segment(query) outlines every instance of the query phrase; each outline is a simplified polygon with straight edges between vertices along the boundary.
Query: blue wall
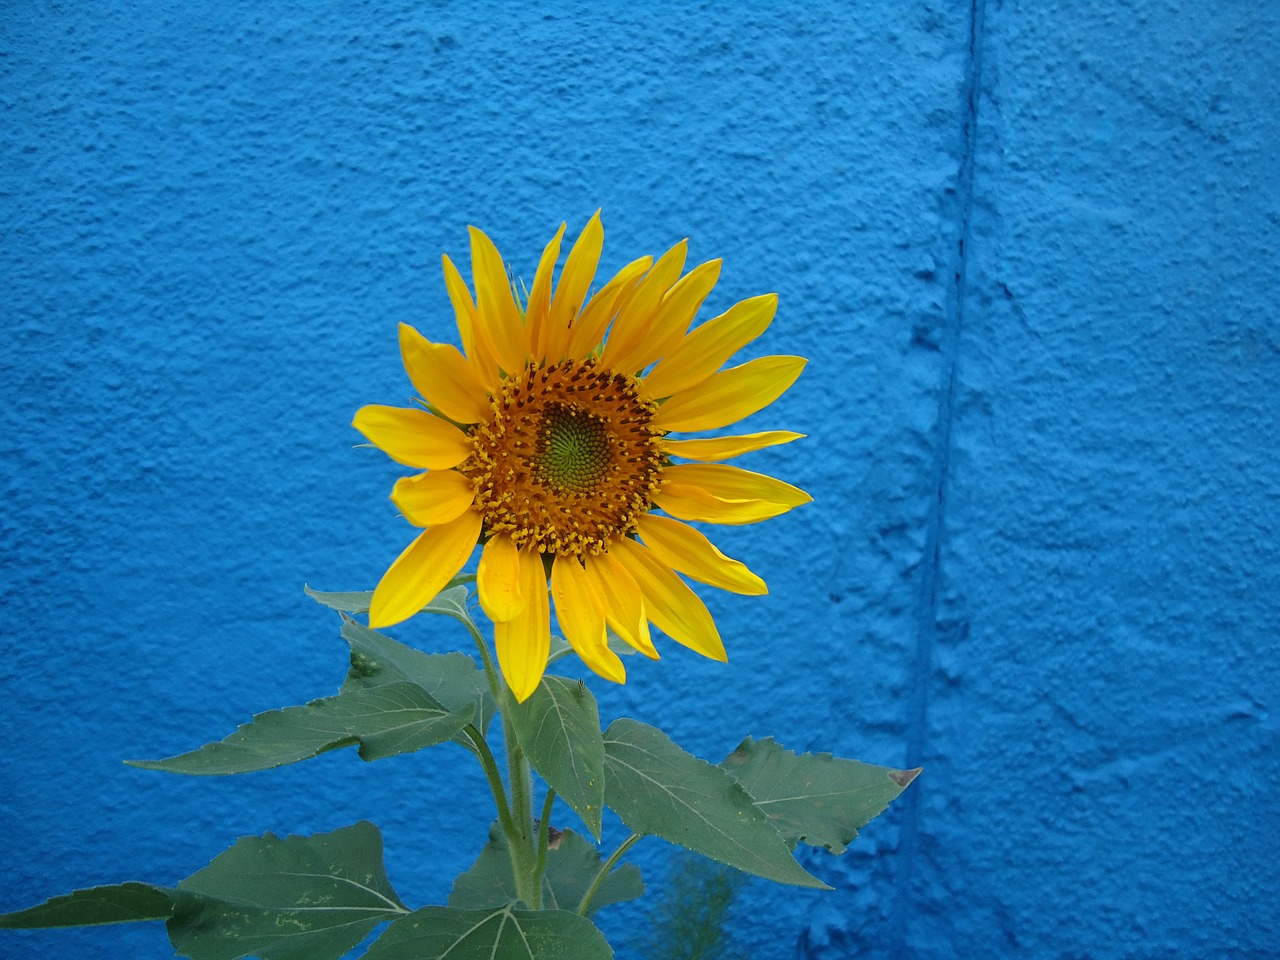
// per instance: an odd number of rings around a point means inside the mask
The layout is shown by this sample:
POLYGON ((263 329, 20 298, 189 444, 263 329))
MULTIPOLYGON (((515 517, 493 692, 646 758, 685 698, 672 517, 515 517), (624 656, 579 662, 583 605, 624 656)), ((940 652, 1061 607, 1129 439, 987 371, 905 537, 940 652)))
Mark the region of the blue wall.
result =
MULTIPOLYGON (((9 3, 0 13, 0 290, 0 490, 0 720, 7 740, 0 772, 0 910, 95 881, 177 881, 244 834, 318 832, 370 817, 385 829, 391 878, 410 904, 441 900, 484 836, 483 783, 462 754, 439 751, 367 765, 347 751, 298 767, 227 780, 181 779, 122 767, 120 759, 171 754, 223 735, 255 712, 333 692, 345 667, 335 623, 300 588, 368 589, 411 534, 385 497, 398 470, 348 428, 358 405, 408 399, 395 343, 398 320, 452 338, 438 255, 466 256, 466 223, 483 226, 526 277, 554 227, 604 208, 607 269, 688 235, 693 258, 726 261, 708 311, 775 289, 782 307, 760 349, 813 358, 800 384, 753 423, 811 435, 747 464, 804 486, 817 502, 779 520, 718 538, 770 582, 767 599, 707 593, 731 653, 723 667, 666 644, 663 663, 634 665, 628 687, 599 690, 603 711, 660 723, 690 750, 716 758, 747 733, 928 772, 841 860, 813 860, 839 893, 748 886, 739 937, 754 958, 1271 956, 1280 951, 1280 760, 1277 756, 1280 464, 1280 87, 1280 13, 1274 3, 1228 3, 1193 12, 1177 0, 752 4, 542 6, 398 3, 219 3, 9 3)), ((168 957, 160 926, 0 938, 3 957, 168 957)), ((602 918, 622 957, 637 956, 645 915, 624 908, 602 918)), ((397 635, 435 650, 464 644, 459 630, 415 623, 397 635)), ((657 878, 666 854, 654 840, 639 857, 657 878)))

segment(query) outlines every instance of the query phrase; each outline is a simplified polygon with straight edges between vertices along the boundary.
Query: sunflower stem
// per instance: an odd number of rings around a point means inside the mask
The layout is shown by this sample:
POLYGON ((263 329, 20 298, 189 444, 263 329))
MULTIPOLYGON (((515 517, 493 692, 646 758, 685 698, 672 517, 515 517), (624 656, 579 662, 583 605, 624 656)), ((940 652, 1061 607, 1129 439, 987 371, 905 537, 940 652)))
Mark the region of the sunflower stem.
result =
POLYGON ((584 894, 576 910, 579 915, 586 916, 595 897, 603 881, 616 866, 621 857, 637 842, 641 839, 642 835, 633 833, 621 843, 605 863, 601 865, 590 886, 584 894))
POLYGON ((506 792, 496 760, 483 736, 474 725, 468 724, 464 730, 472 744, 484 771, 494 798, 499 820, 505 834, 510 837, 518 830, 508 804, 506 792))
POLYGON ((550 819, 556 794, 554 790, 548 786, 542 809, 541 816, 538 823, 538 840, 536 868, 540 886, 545 873, 549 846, 550 819))
MULTIPOLYGON (((502 694, 502 683, 496 666, 485 639, 475 624, 468 618, 464 622, 476 645, 484 667, 491 692, 497 702, 501 705, 503 701, 502 694)), ((505 712, 503 712, 504 718, 505 725, 505 712)))
POLYGON ((538 857, 532 814, 531 768, 519 747, 510 715, 513 696, 502 679, 484 637, 469 619, 465 622, 482 659, 489 685, 501 715, 508 766, 509 803, 493 756, 482 736, 477 745, 483 765, 488 760, 485 770, 498 806, 500 824, 506 837, 517 899, 524 901, 531 909, 541 909, 543 860, 538 857))
POLYGON ((510 716, 513 696, 508 689, 499 700, 503 721, 504 735, 508 759, 508 777, 511 800, 511 811, 514 829, 508 833, 509 849, 517 898, 523 901, 531 909, 541 909, 542 894, 541 881, 533 822, 531 768, 518 743, 510 716))

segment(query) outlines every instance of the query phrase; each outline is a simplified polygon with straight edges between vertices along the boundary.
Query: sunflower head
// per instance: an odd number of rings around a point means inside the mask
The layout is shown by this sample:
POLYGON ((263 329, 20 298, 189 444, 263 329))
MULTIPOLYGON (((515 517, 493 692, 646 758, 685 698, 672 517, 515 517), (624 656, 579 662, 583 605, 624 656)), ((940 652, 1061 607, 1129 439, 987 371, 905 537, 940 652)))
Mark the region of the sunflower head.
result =
POLYGON ((724 555, 690 522, 745 524, 772 518, 811 499, 792 485, 721 461, 800 437, 788 431, 683 439, 678 434, 724 428, 771 404, 795 381, 806 362, 800 357, 772 356, 721 369, 734 354, 766 329, 777 307, 774 295, 751 298, 691 329, 692 320, 719 277, 718 260, 685 271, 686 244, 682 241, 660 257, 635 260, 590 294, 604 236, 597 213, 575 241, 554 284, 564 224, 544 250, 525 303, 517 299, 500 255, 484 232, 471 228, 472 291, 446 255, 442 263, 462 347, 430 342, 404 324, 399 337, 406 370, 427 409, 365 406, 357 414, 353 425, 394 460, 422 471, 397 482, 391 497, 404 516, 422 531, 382 576, 369 611, 372 628, 397 624, 425 606, 483 544, 476 576, 480 604, 494 623, 498 662, 515 696, 522 701, 539 685, 550 652, 551 606, 564 637, 592 670, 617 683, 626 680, 622 663, 606 641, 610 630, 640 652, 657 659, 649 625, 708 657, 725 660, 724 647, 707 608, 680 576, 741 594, 764 594, 766 584, 743 564, 724 555))

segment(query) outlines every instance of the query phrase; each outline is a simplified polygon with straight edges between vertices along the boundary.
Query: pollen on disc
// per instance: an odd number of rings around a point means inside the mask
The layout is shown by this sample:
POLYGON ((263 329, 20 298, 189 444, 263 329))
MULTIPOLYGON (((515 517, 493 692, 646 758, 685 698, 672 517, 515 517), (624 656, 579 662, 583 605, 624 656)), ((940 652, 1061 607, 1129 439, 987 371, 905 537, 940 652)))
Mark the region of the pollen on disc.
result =
POLYGON ((482 512, 488 534, 507 532, 519 548, 534 544, 543 553, 598 554, 613 540, 634 531, 637 518, 649 510, 664 461, 657 444, 663 433, 652 425, 656 406, 640 397, 634 378, 601 369, 596 358, 526 368, 521 374, 507 379, 492 402, 492 418, 472 429, 474 452, 459 469, 477 486, 476 507, 482 512))

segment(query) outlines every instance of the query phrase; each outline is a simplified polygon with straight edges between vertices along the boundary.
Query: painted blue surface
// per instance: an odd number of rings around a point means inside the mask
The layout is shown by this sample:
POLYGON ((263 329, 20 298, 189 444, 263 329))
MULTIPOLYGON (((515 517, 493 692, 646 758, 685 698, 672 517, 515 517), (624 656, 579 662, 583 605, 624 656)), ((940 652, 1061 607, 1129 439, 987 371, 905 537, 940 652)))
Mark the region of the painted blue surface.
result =
MULTIPOLYGON (((782 307, 760 350, 813 358, 799 385, 752 424, 807 431, 808 441, 753 456, 749 465, 810 489, 816 503, 770 524, 722 532, 716 541, 767 578, 767 599, 706 593, 731 653, 722 667, 666 643, 663 663, 635 665, 626 688, 599 689, 603 712, 658 722, 691 751, 716 758, 747 733, 888 764, 926 764, 926 776, 840 860, 811 860, 840 891, 828 895, 751 883, 741 904, 740 940, 753 958, 1271 956, 1280 953, 1276 641, 1280 631, 1280 317, 1280 93, 1273 80, 1280 30, 1275 4, 1086 3, 835 3, 518 9, 472 3, 223 3, 9 4, 0 13, 0 282, 5 349, 0 355, 0 690, 1 910, 92 882, 178 880, 245 834, 315 832, 371 817, 385 829, 390 876, 408 903, 439 902, 484 838, 483 781, 461 755, 437 751, 366 765, 348 751, 292 768, 228 780, 183 779, 121 767, 122 758, 166 755, 223 735, 256 712, 333 692, 345 667, 335 623, 300 588, 367 589, 411 535, 385 497, 398 470, 348 428, 358 405, 408 399, 396 349, 396 322, 451 338, 439 253, 465 258, 467 223, 482 225, 526 276, 555 225, 604 209, 607 269, 688 235, 694 259, 725 258, 708 312, 773 289, 782 307)), ((4 936, 0 957, 168 957, 161 927, 4 936)), ((601 917, 622 958, 639 955, 644 911, 620 909, 601 917)), ((464 644, 459 632, 418 623, 398 635, 435 650, 464 644)), ((655 840, 638 858, 658 878, 666 855, 655 840)))

